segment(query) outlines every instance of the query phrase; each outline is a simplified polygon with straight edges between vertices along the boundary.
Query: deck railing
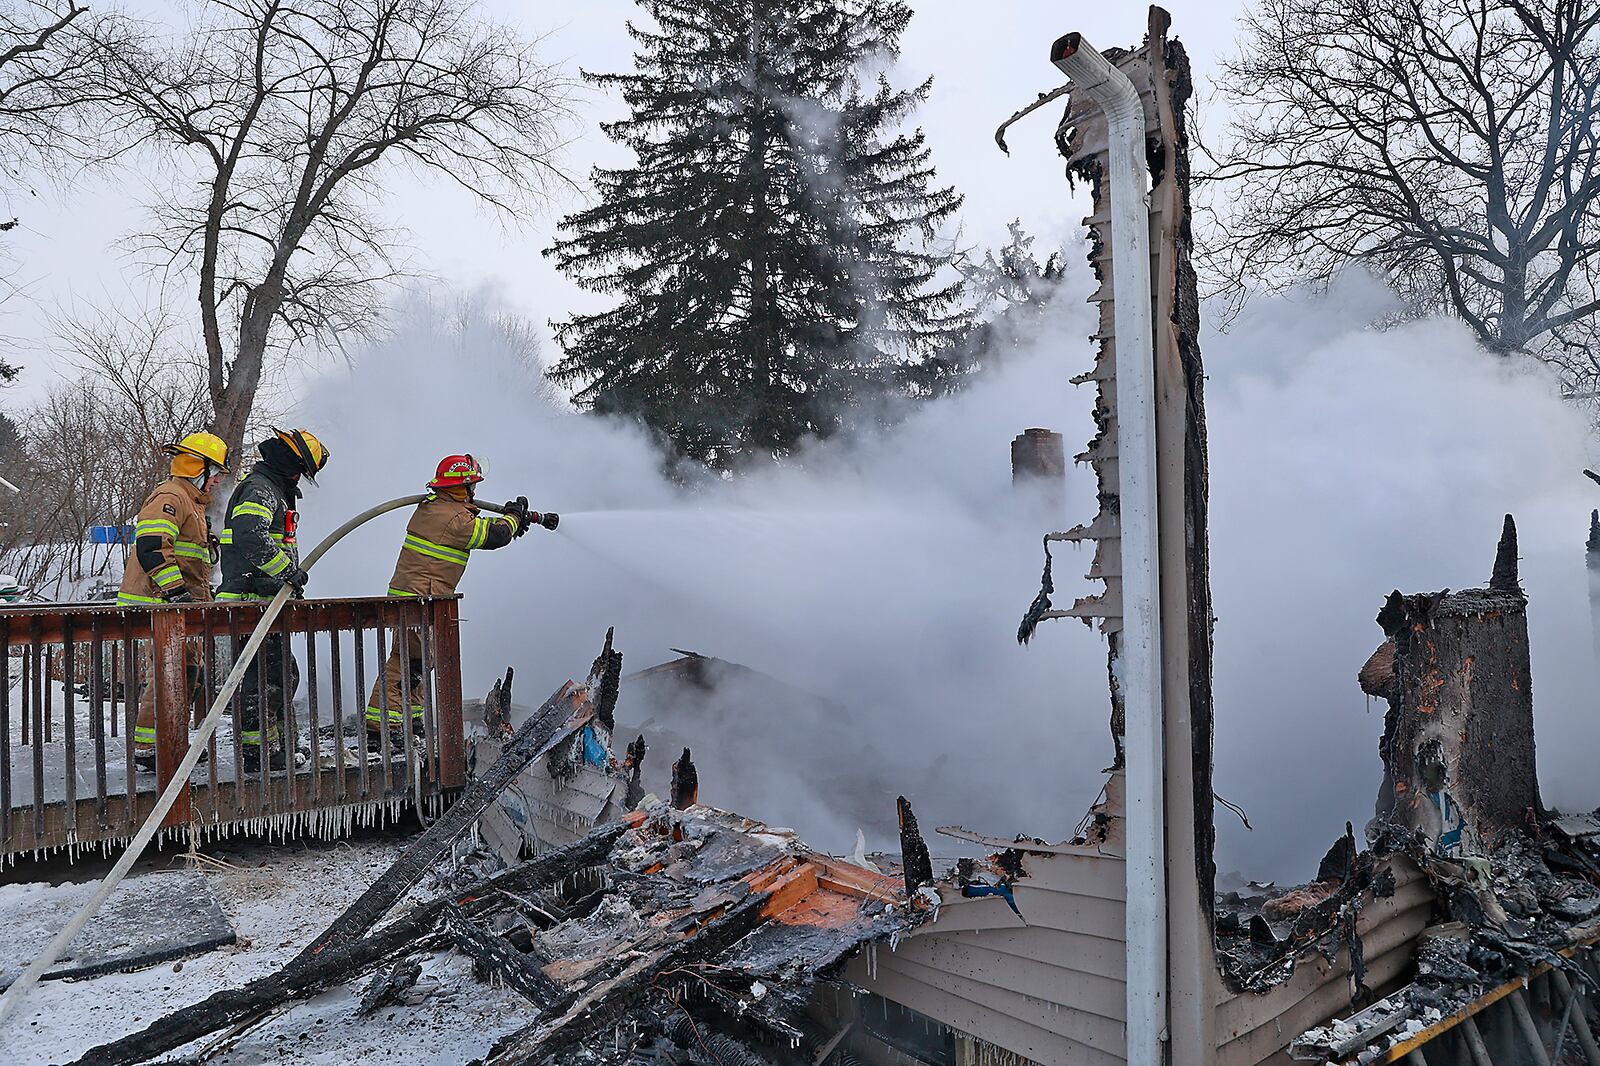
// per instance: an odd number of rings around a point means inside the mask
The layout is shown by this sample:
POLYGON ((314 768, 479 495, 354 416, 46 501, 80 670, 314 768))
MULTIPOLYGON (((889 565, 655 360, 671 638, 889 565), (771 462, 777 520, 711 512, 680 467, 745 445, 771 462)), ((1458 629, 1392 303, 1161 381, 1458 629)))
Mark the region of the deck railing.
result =
MULTIPOLYGON (((247 768, 239 692, 163 826, 164 832, 209 835, 250 825, 284 833, 300 827, 326 834, 397 813, 407 805, 436 809, 442 793, 465 782, 457 598, 376 598, 291 600, 271 629, 289 652, 277 663, 277 681, 293 698, 262 701, 262 734, 275 727, 286 742, 287 768, 247 768), (368 697, 401 630, 422 638, 401 644, 421 651, 420 728, 379 732, 376 751, 367 751, 365 720, 368 697)), ((190 737, 262 613, 261 604, 234 602, 134 608, 83 605, 0 609, 0 635, 8 652, 0 658, 0 857, 128 839, 137 830, 184 755, 190 737), (153 774, 136 766, 132 741, 141 691, 147 685, 155 692, 156 765, 153 774)), ((378 683, 378 711, 387 718, 389 694, 378 683)))

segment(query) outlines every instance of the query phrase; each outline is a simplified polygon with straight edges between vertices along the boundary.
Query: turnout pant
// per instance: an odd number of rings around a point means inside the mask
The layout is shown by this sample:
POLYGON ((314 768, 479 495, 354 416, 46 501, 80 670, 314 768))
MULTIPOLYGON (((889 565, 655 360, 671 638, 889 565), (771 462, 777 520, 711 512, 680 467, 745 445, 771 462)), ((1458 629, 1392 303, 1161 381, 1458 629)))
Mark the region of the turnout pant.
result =
MULTIPOLYGON (((366 728, 375 733, 383 729, 386 714, 390 729, 400 729, 408 722, 415 733, 422 733, 425 708, 423 695, 428 679, 424 666, 424 638, 420 627, 406 627, 391 634, 392 646, 381 677, 373 685, 365 712, 366 728)), ((433 650, 430 646, 427 650, 429 664, 433 659, 433 650)))
MULTIPOLYGON (((155 697, 156 691, 153 647, 146 643, 141 645, 139 666, 141 685, 133 742, 136 750, 142 752, 153 752, 157 741, 155 697)), ((197 712, 203 715, 208 706, 208 696, 203 687, 204 676, 202 667, 204 652, 198 637, 185 640, 184 651, 185 668, 189 685, 189 724, 197 712)))
POLYGON ((275 745, 280 737, 280 725, 291 712, 292 702, 299 680, 298 663, 287 653, 282 633, 270 633, 263 641, 256 656, 247 667, 239 688, 238 719, 234 724, 242 745, 260 748, 261 744, 275 745))

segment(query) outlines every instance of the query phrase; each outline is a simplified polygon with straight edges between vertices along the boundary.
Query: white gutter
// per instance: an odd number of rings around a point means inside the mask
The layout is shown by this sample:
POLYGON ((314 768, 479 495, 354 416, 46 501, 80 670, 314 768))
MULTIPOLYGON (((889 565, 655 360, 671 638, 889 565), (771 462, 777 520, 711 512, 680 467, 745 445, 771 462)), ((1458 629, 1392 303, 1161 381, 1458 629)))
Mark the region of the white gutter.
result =
POLYGON ((1149 235, 1149 177, 1145 162, 1145 120, 1141 100, 1129 79, 1074 32, 1054 42, 1050 60, 1104 111, 1108 129, 1113 310, 1123 606, 1123 624, 1116 667, 1125 704, 1127 1059, 1130 1066, 1162 1066, 1166 1036, 1167 931, 1164 830, 1164 735, 1159 596, 1156 429, 1149 235))

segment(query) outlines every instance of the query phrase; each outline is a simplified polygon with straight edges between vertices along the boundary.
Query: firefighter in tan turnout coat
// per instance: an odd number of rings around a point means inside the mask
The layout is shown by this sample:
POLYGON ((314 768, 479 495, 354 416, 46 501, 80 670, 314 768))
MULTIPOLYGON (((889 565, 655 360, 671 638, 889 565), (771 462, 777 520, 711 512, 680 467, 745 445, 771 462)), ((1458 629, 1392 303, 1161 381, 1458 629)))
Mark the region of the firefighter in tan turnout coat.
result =
MULTIPOLYGON (((227 464, 227 446, 219 437, 203 432, 191 434, 163 449, 172 456, 169 479, 159 484, 145 500, 136 517, 134 550, 125 567, 117 601, 121 607, 210 601, 214 548, 206 512, 214 489, 227 464)), ((151 655, 146 647, 142 669, 145 684, 141 693, 133 736, 135 765, 142 770, 155 770, 156 720, 151 655)), ((197 643, 185 649, 186 667, 196 700, 204 700, 200 689, 202 651, 197 643)))
MULTIPOLYGON (((484 517, 474 502, 475 486, 483 480, 482 466, 468 453, 443 458, 428 486, 430 494, 413 512, 387 593, 392 596, 418 597, 449 596, 456 591, 472 551, 499 549, 525 533, 535 523, 554 530, 560 518, 555 514, 530 511, 525 496, 505 505, 506 514, 484 517)), ((379 748, 385 719, 391 731, 408 725, 413 732, 421 735, 424 706, 422 693, 426 682, 421 629, 409 627, 396 631, 381 680, 374 684, 365 713, 370 747, 379 748)))

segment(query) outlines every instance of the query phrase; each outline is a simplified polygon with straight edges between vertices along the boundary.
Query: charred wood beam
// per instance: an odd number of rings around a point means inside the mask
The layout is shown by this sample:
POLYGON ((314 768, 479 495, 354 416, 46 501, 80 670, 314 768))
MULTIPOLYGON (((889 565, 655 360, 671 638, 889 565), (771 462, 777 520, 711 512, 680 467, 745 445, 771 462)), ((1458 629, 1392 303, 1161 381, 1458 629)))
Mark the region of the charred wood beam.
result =
POLYGON ((500 898, 497 889, 502 884, 550 885, 603 859, 628 826, 619 822, 600 827, 579 841, 514 867, 452 896, 431 900, 353 943, 333 945, 314 957, 302 953, 280 970, 236 988, 216 992, 204 1000, 159 1019, 144 1030, 88 1051, 71 1066, 120 1066, 142 1062, 175 1049, 229 1025, 250 1020, 289 1000, 304 998, 341 983, 400 952, 411 952, 431 944, 438 921, 447 906, 461 906, 470 914, 489 907, 500 898))
POLYGON ((355 1013, 357 1017, 366 1017, 393 1003, 416 983, 421 973, 421 959, 410 957, 402 960, 374 978, 364 993, 355 1013))
MULTIPOLYGON (((694 978, 685 978, 684 985, 692 987, 692 993, 674 999, 679 1008, 723 1032, 731 1032, 742 1036, 753 1033, 764 1043, 771 1046, 776 1057, 789 1061, 778 1049, 808 1047, 822 1043, 823 1037, 805 1013, 806 999, 793 997, 774 990, 760 1000, 745 998, 722 987, 715 981, 721 971, 712 968, 696 969, 694 978)), ((734 972, 733 976, 747 986, 752 981, 749 975, 734 972)))
POLYGON ((473 961, 475 974, 481 981, 495 977, 543 1011, 564 997, 562 988, 544 974, 536 958, 532 958, 517 949, 506 938, 471 922, 459 906, 452 904, 444 907, 442 927, 454 946, 473 961))
POLYGON ((930 853, 922 836, 912 808, 906 797, 898 796, 897 803, 900 839, 906 891, 908 896, 915 896, 919 889, 933 881, 930 853))
POLYGON ((564 1055, 584 1040, 602 1033, 636 1004, 653 1000, 660 994, 656 984, 662 976, 704 960, 729 947, 761 924, 768 893, 751 895, 693 933, 664 949, 630 962, 619 973, 588 991, 559 1018, 536 1022, 498 1041, 485 1058, 486 1066, 530 1066, 547 1061, 565 1061, 564 1055))

